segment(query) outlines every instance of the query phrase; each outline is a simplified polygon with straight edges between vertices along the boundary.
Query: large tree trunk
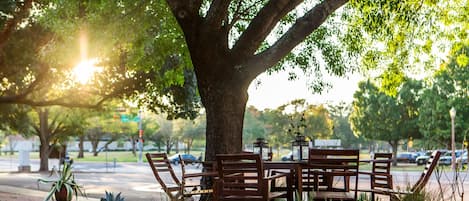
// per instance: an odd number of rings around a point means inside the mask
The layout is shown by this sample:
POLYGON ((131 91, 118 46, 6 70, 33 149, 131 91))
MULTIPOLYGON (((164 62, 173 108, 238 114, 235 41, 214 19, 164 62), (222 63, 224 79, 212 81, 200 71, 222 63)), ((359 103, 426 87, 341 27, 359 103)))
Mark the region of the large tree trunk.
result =
POLYGON ((39 118, 39 129, 40 149, 40 166, 39 171, 49 171, 48 163, 50 151, 50 145, 49 147, 50 139, 50 132, 48 126, 48 111, 47 109, 41 110, 43 109, 38 109, 37 111, 39 118))
POLYGON ((84 135, 80 135, 79 140, 79 145, 78 143, 79 148, 79 152, 77 158, 84 158, 84 141, 85 137, 84 135))
POLYGON ((248 97, 247 92, 247 88, 241 86, 250 84, 237 83, 231 84, 214 83, 207 86, 201 86, 199 83, 199 90, 201 87, 201 97, 206 110, 206 118, 207 123, 206 130, 206 149, 205 160, 214 162, 216 154, 227 153, 238 153, 242 151, 242 134, 244 115, 245 110, 248 97))

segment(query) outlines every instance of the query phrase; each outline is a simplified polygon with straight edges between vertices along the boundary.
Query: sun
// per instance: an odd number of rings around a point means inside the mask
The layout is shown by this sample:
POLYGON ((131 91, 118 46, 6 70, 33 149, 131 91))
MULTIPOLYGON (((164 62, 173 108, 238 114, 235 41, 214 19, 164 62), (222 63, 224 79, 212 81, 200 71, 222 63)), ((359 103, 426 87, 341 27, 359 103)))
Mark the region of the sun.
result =
POLYGON ((90 60, 85 60, 81 62, 74 67, 72 71, 72 76, 74 80, 82 84, 86 84, 91 81, 91 80, 95 74, 96 73, 98 73, 102 71, 102 67, 97 67, 96 64, 98 63, 98 59, 88 59, 90 60))

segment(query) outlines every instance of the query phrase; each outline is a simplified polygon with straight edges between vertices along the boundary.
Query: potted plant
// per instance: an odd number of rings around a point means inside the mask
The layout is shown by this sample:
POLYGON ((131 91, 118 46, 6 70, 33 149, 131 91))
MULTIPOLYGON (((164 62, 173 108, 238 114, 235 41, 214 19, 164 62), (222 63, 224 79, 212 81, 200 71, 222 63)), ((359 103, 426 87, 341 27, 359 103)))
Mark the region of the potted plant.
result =
POLYGON ((111 192, 109 192, 105 191, 105 197, 101 198, 100 201, 125 201, 124 197, 121 197, 121 193, 119 192, 117 195, 113 196, 115 195, 111 192))
POLYGON ((53 195, 56 201, 72 201, 73 197, 77 198, 79 192, 81 196, 86 196, 82 190, 82 186, 78 185, 74 179, 74 176, 71 171, 71 166, 68 164, 64 164, 61 172, 54 171, 58 178, 54 180, 38 179, 38 182, 45 183, 53 183, 50 190, 44 201, 49 201, 53 195))

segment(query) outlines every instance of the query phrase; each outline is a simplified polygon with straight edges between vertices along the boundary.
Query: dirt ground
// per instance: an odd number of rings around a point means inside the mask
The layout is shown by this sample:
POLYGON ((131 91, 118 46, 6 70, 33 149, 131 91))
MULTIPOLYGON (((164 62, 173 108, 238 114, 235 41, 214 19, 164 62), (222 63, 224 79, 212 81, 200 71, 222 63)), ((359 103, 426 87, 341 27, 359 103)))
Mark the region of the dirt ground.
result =
POLYGON ((24 195, 20 195, 16 194, 6 193, 0 192, 0 201, 41 201, 44 199, 37 197, 24 197, 24 195))

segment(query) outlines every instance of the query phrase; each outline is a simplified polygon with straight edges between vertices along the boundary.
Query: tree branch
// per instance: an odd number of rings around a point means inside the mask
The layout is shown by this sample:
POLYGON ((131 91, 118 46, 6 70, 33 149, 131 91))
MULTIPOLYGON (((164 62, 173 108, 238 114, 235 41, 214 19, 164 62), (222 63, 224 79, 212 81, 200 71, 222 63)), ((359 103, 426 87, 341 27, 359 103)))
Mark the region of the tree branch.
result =
POLYGON ((276 43, 266 50, 256 55, 248 61, 248 66, 253 69, 249 69, 248 76, 253 79, 258 75, 276 64, 290 52, 295 47, 300 43, 322 24, 334 11, 348 2, 348 0, 325 0, 306 13, 303 17, 299 18, 296 22, 276 43))
POLYGON ((19 6, 19 10, 15 13, 14 12, 13 17, 6 21, 5 25, 0 33, 0 50, 1 50, 12 33, 21 21, 25 18, 29 16, 29 13, 32 7, 34 0, 25 0, 21 6, 19 6))
POLYGON ((233 48, 234 51, 242 55, 250 55, 254 54, 261 44, 276 25, 282 17, 292 10, 302 2, 302 0, 270 0, 259 12, 255 18, 251 22, 246 30, 245 30, 236 43, 233 48))
MULTIPOLYGON (((228 12, 228 8, 231 2, 231 0, 214 0, 211 5, 206 16, 206 20, 205 21, 206 27, 212 28, 212 29, 216 30, 222 27, 222 21, 227 18, 226 17, 228 12)), ((225 22, 226 25, 229 22, 225 22)))
POLYGON ((199 10, 202 4, 202 0, 193 0, 189 1, 185 0, 166 0, 167 3, 176 19, 178 23, 182 29, 186 38, 189 48, 193 46, 197 35, 199 30, 202 19, 199 15, 199 10))

